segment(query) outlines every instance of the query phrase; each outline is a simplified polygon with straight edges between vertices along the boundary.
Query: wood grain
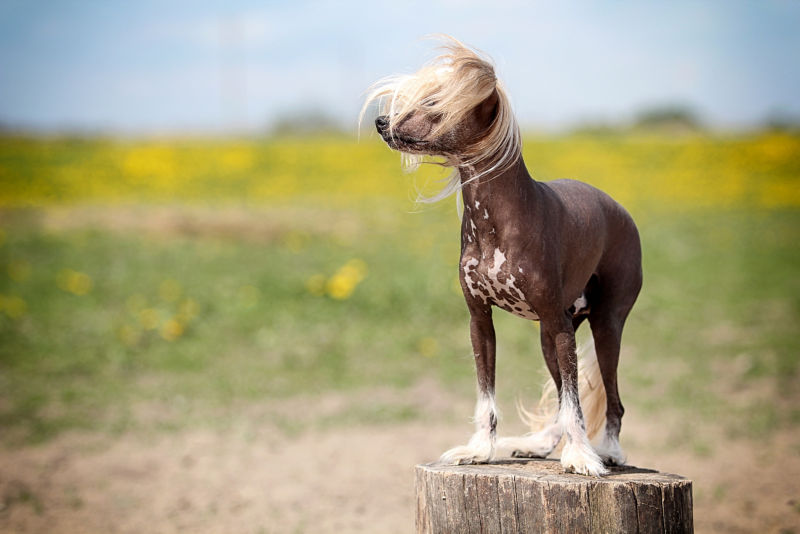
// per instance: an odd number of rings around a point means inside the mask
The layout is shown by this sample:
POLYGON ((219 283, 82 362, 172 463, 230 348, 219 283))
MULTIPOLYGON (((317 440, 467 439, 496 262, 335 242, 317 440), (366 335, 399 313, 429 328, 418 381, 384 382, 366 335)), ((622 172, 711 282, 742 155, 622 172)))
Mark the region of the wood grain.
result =
POLYGON ((688 533, 693 531, 692 502, 692 482, 683 477, 631 466, 613 467, 609 476, 597 478, 565 473, 558 460, 518 459, 496 461, 490 464, 457 466, 430 464, 416 466, 415 483, 417 500, 416 525, 418 534, 447 533, 613 533, 617 532, 662 533, 688 533))

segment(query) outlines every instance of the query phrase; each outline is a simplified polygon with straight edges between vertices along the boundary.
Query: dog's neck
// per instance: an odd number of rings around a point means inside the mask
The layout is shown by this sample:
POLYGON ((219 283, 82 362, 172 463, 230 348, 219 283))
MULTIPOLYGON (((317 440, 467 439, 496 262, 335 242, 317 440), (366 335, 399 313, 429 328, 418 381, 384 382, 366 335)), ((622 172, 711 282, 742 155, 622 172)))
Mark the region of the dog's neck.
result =
POLYGON ((521 221, 527 221, 537 210, 539 192, 536 183, 530 176, 520 155, 513 164, 499 173, 480 175, 480 169, 460 168, 464 210, 462 218, 462 254, 466 253, 467 249, 471 250, 470 254, 482 257, 497 250, 508 252, 510 248, 519 245, 518 240, 514 238, 521 221))
POLYGON ((514 163, 499 173, 489 173, 481 175, 481 169, 469 167, 459 167, 464 205, 468 207, 490 215, 525 209, 533 198, 535 191, 535 183, 528 172, 521 154, 514 163))

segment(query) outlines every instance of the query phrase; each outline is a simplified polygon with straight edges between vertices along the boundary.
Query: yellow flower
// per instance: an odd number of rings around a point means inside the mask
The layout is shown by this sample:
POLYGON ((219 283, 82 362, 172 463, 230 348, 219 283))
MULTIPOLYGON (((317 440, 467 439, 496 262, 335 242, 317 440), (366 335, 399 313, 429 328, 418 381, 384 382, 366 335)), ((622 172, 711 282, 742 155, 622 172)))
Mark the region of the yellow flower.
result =
MULTIPOLYGON (((145 145, 133 148, 127 153, 122 162, 122 168, 125 175, 138 180, 157 178, 161 181, 170 181, 177 173, 177 162, 173 148, 166 145, 145 145)), ((152 184, 156 186, 161 184, 152 184)))
POLYGON ((26 313, 27 309, 27 305, 26 301, 19 297, 15 296, 10 296, 0 295, 0 311, 4 312, 10 319, 17 319, 26 313))
POLYGON ((367 265, 362 259, 355 258, 348 261, 345 265, 340 268, 339 273, 343 274, 359 281, 360 282, 366 275, 368 270, 367 265))
POLYGON ((438 343, 436 339, 432 337, 424 337, 419 340, 417 347, 419 353, 424 356, 429 358, 434 357, 438 353, 439 347, 438 343))
POLYGON ((62 269, 57 276, 57 285, 63 290, 78 296, 82 296, 88 294, 92 287, 92 280, 87 274, 69 269, 62 269))
POLYGON ((356 283, 353 279, 340 274, 336 274, 328 280, 325 287, 328 295, 337 300, 343 300, 349 298, 355 289, 356 283))
POLYGON ((184 332, 184 327, 180 322, 173 318, 166 321, 161 329, 161 334, 162 338, 168 341, 173 341, 180 337, 184 332))
POLYGON ((350 260, 337 270, 337 272, 329 279, 325 285, 325 289, 328 295, 337 300, 343 300, 350 297, 358 284, 365 278, 368 269, 366 263, 360 259, 356 258, 350 260))
POLYGON ((222 152, 219 157, 220 167, 226 171, 238 172, 248 170, 254 165, 255 159, 255 155, 251 149, 247 147, 232 147, 222 152))

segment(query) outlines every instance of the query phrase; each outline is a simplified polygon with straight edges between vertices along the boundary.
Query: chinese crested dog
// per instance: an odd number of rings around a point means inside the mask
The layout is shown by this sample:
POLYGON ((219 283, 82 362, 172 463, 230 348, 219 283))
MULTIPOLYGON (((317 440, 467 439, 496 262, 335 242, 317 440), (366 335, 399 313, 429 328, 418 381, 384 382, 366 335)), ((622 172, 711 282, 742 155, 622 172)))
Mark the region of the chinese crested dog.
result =
POLYGON ((468 443, 445 452, 440 460, 450 463, 483 463, 508 452, 516 457, 547 457, 565 437, 560 461, 567 471, 596 476, 608 473, 604 465, 623 464, 626 460, 618 440, 624 410, 617 389, 617 370, 623 326, 642 286, 641 250, 638 232, 630 215, 608 195, 587 184, 571 180, 539 182, 531 178, 522 159, 520 132, 506 93, 489 60, 454 39, 444 37, 443 53, 414 74, 385 78, 372 88, 361 114, 375 101, 382 109, 374 124, 388 147, 403 153, 405 165, 413 168, 429 155, 444 158, 442 163, 455 169, 448 183, 434 201, 460 191, 463 201, 459 278, 470 316, 470 333, 477 373, 478 399, 474 417, 476 429, 468 443), (521 411, 536 427, 526 436, 496 439, 495 370, 495 334, 492 317, 493 306, 540 324, 542 350, 552 381, 544 388, 553 394, 551 413, 521 411), (574 331, 587 319, 595 347, 581 358, 580 373, 574 331), (589 439, 604 426, 604 436, 595 449, 589 439))

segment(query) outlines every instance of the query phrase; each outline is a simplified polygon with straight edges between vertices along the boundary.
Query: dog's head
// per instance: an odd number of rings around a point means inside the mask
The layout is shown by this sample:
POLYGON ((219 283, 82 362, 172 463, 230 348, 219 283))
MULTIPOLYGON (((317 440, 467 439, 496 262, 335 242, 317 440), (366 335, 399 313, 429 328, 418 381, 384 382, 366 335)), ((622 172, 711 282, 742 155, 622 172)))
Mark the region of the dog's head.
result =
POLYGON ((386 143, 393 149, 408 153, 434 155, 457 158, 461 152, 468 152, 488 133, 497 113, 498 97, 495 89, 486 99, 474 106, 467 106, 467 113, 450 117, 437 107, 438 102, 434 96, 430 97, 430 103, 425 103, 409 110, 404 114, 381 115, 375 119, 375 124, 378 132, 386 143))
POLYGON ((415 165, 423 155, 441 156, 445 158, 445 165, 457 167, 468 166, 497 170, 513 163, 520 151, 519 130, 507 97, 491 63, 472 49, 449 37, 443 37, 444 52, 414 74, 390 77, 379 82, 369 94, 362 110, 361 117, 372 102, 379 102, 380 114, 375 121, 376 127, 385 142, 392 148, 410 156, 410 164, 415 165))

